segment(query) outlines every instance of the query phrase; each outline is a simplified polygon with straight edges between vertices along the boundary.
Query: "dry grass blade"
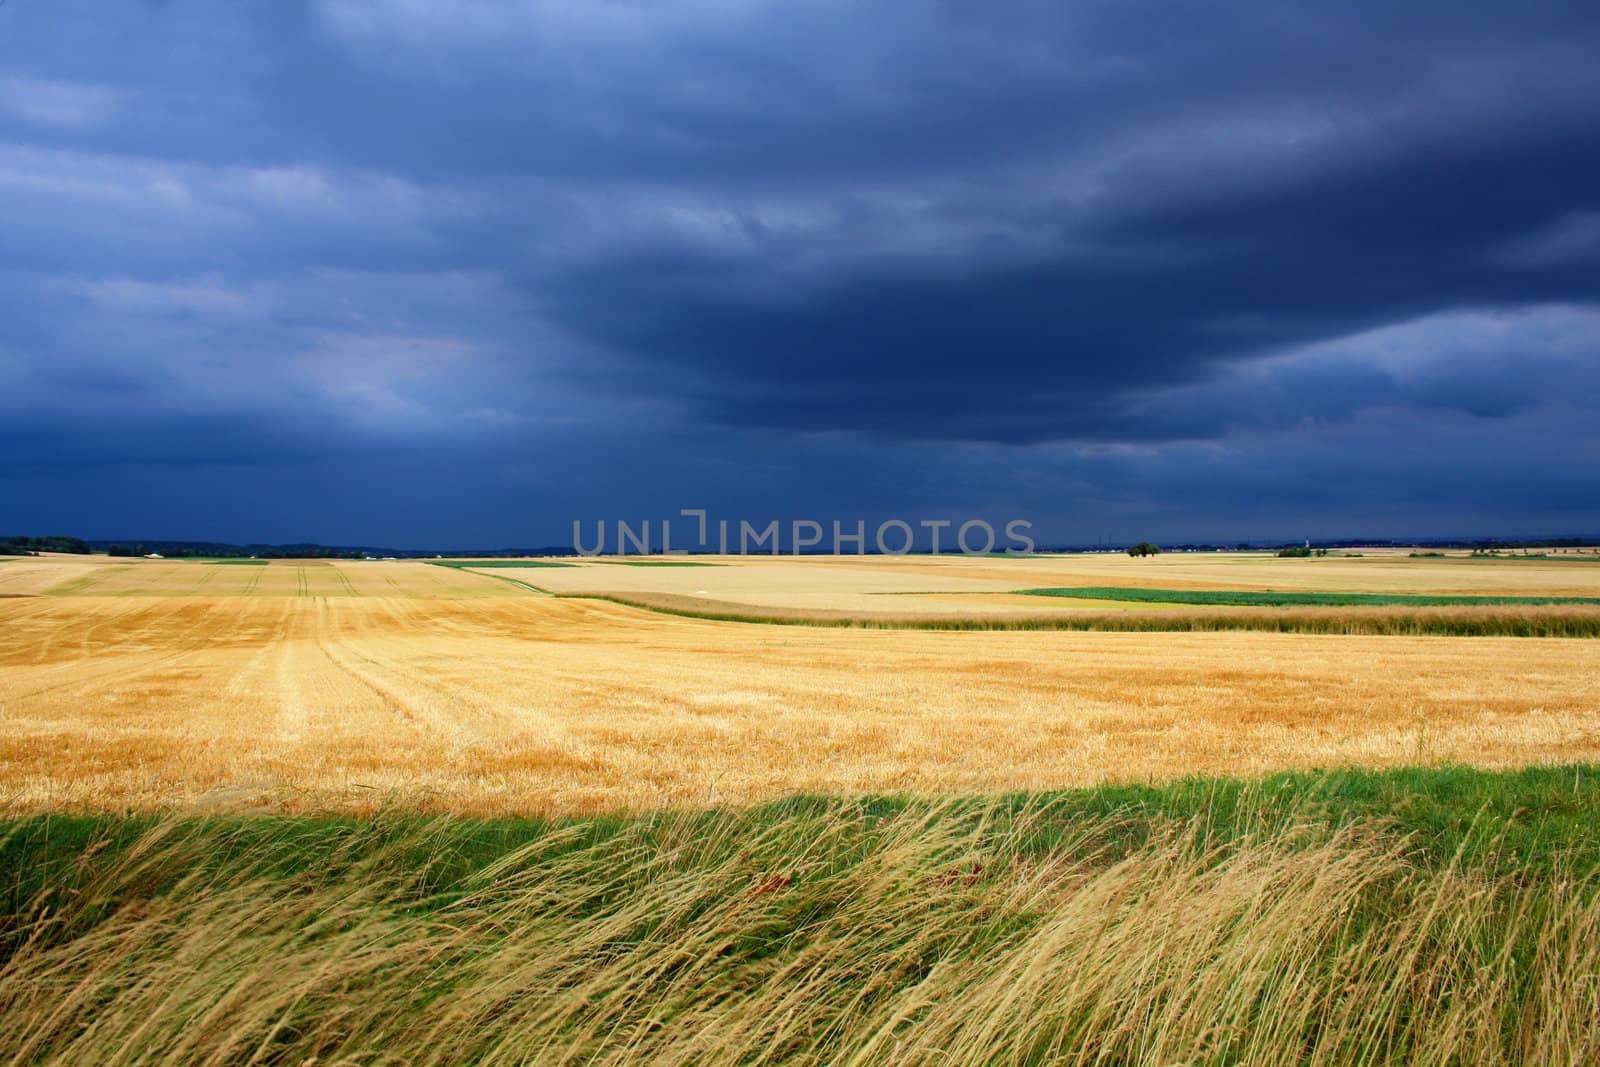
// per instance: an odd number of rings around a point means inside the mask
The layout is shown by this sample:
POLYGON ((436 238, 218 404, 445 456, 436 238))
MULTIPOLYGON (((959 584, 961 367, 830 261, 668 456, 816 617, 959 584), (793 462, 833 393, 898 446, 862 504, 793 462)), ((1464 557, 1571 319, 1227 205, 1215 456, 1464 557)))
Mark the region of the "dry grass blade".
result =
POLYGON ((1600 912, 1592 879, 1523 883, 1475 860, 1419 869, 1402 838, 1371 822, 1327 830, 1263 812, 1245 832, 1219 837, 1203 821, 1169 823, 1137 848, 1106 849, 1120 828, 1102 821, 1042 851, 1034 839, 1039 809, 958 809, 932 804, 863 824, 834 807, 793 813, 756 828, 745 818, 637 820, 596 836, 559 829, 484 865, 449 893, 429 888, 448 824, 358 833, 348 849, 312 870, 281 870, 269 849, 236 848, 225 860, 153 887, 218 841, 215 827, 162 823, 105 865, 89 892, 14 945, 0 973, 0 1062, 316 1062, 1037 1064, 1582 1062, 1599 1048, 1600 912))

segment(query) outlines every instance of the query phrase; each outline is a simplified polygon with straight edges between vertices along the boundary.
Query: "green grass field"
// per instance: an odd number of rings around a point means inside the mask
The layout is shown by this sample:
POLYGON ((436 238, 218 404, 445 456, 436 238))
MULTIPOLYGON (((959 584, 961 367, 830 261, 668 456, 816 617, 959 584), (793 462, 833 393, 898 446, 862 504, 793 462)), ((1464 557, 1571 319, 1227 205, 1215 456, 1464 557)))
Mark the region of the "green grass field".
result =
POLYGON ((970 800, 799 798, 754 809, 552 821, 428 819, 395 812, 372 819, 35 817, 1 823, 0 1056, 11 1062, 236 1062, 998 1063, 1589 1062, 1600 1041, 1594 974, 1600 973, 1600 766, 1566 766, 1497 773, 1461 769, 1312 773, 970 800))
POLYGON ((1018 595, 1109 601, 1219 606, 1269 607, 1315 606, 1326 607, 1370 606, 1379 607, 1409 606, 1417 607, 1544 605, 1600 605, 1600 597, 1487 596, 1301 591, 1174 590, 1127 587, 1067 587, 1017 590, 1018 595))

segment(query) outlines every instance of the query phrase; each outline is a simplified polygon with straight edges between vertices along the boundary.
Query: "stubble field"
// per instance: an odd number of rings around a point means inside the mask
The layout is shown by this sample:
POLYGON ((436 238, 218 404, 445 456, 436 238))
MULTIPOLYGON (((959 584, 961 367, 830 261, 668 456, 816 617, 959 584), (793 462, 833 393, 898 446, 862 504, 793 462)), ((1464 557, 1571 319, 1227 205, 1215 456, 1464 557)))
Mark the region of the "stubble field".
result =
POLYGON ((0 785, 11 807, 30 810, 196 807, 363 811, 398 802, 450 812, 548 814, 750 803, 797 793, 987 793, 1325 766, 1377 767, 1444 760, 1493 767, 1600 757, 1600 642, 1576 639, 1396 637, 1269 633, 958 632, 760 625, 686 618, 581 596, 549 597, 518 583, 568 591, 708 592, 755 603, 813 598, 916 598, 887 590, 944 586, 986 612, 985 586, 1098 580, 1212 588, 1261 585, 1579 595, 1600 591, 1600 566, 1505 562, 1345 561, 1322 572, 1303 562, 1215 557, 1146 566, 1132 560, 724 560, 707 567, 458 568, 415 562, 276 562, 260 567, 181 562, 16 561, 5 566, 6 589, 42 594, 0 599, 0 785))

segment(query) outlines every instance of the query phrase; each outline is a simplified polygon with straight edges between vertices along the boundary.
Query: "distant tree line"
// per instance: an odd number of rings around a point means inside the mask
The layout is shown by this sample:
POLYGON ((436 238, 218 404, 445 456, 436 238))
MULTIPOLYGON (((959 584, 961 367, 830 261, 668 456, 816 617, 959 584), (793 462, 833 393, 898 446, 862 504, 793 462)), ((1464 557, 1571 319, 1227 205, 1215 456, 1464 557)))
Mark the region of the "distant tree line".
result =
POLYGON ((1157 545, 1148 541, 1142 541, 1127 548, 1127 554, 1133 557, 1142 557, 1159 554, 1162 552, 1161 548, 1157 545))
POLYGON ((79 538, 62 536, 32 537, 9 536, 0 538, 0 555, 35 555, 41 552, 50 552, 76 554, 90 554, 91 550, 89 544, 79 538))
POLYGON ((107 555, 117 557, 140 557, 154 553, 173 559, 199 558, 210 559, 256 558, 261 559, 362 559, 368 554, 362 550, 305 544, 281 546, 261 545, 178 544, 153 542, 148 544, 109 543, 104 546, 107 555))
POLYGON ((327 559, 468 557, 473 558, 573 555, 571 546, 550 546, 523 548, 445 550, 404 549, 370 546, 332 546, 314 543, 270 544, 257 543, 237 544, 216 542, 124 539, 117 541, 89 541, 91 550, 112 555, 143 555, 154 553, 173 559, 233 559, 246 558, 269 559, 327 559))
MULTIPOLYGON (((299 545, 295 546, 248 546, 236 552, 231 552, 224 556, 219 553, 211 553, 222 558, 254 557, 261 559, 307 559, 312 558, 363 559, 368 553, 358 549, 333 548, 324 546, 299 545)), ((207 553, 195 552, 194 555, 207 555, 207 553)))

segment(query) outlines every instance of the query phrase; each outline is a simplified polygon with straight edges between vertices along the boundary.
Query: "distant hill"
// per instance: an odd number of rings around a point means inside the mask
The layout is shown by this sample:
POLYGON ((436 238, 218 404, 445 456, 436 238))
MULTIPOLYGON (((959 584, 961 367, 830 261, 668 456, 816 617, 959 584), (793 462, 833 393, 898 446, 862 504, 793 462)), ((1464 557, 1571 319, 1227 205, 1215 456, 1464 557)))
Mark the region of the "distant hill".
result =
POLYGON ((141 538, 121 538, 113 540, 96 540, 85 542, 89 550, 116 555, 142 555, 156 553, 168 558, 254 558, 271 559, 396 557, 401 558, 513 557, 574 554, 570 546, 551 546, 484 549, 410 549, 368 545, 340 546, 309 543, 271 544, 260 543, 238 544, 204 541, 183 541, 141 538))
POLYGON ((89 544, 75 537, 57 536, 34 537, 14 536, 0 536, 0 555, 31 555, 41 552, 48 552, 78 554, 88 554, 92 551, 89 544))
MULTIPOLYGON (((102 553, 117 556, 141 556, 153 553, 170 558, 250 558, 274 559, 391 557, 403 559, 430 558, 503 558, 577 555, 569 544, 522 547, 429 549, 360 545, 234 543, 146 538, 91 540, 55 535, 51 536, 0 536, 0 555, 29 555, 41 552, 81 554, 102 553)), ((1310 546, 1325 549, 1386 548, 1508 550, 1575 547, 1600 544, 1600 536, 1547 538, 1329 539, 1311 538, 1310 546)), ((1167 552, 1235 550, 1268 551, 1304 545, 1303 541, 1254 541, 1163 544, 1167 552)), ((1035 554, 1124 551, 1125 546, 1105 543, 1039 546, 1035 554)))

